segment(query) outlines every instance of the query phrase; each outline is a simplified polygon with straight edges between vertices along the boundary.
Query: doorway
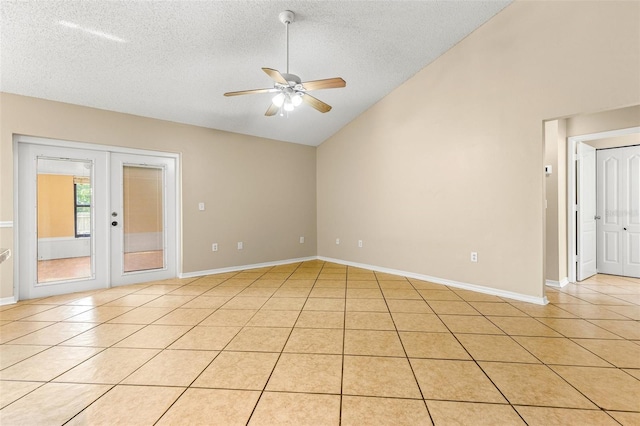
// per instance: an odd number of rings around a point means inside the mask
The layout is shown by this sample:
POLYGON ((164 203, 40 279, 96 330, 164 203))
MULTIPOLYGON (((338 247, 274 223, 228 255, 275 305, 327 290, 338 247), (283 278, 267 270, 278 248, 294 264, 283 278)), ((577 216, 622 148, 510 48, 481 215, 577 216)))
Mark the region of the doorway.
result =
POLYGON ((640 127, 626 129, 604 132, 568 138, 568 227, 568 270, 570 282, 580 281, 599 272, 640 278, 640 225, 640 147, 621 148, 615 141, 625 138, 635 140, 640 137, 640 127))
POLYGON ((177 273, 178 209, 177 196, 178 192, 177 179, 178 156, 174 154, 134 150, 25 137, 21 136, 16 139, 17 165, 17 253, 18 275, 16 292, 21 300, 175 277, 177 273))

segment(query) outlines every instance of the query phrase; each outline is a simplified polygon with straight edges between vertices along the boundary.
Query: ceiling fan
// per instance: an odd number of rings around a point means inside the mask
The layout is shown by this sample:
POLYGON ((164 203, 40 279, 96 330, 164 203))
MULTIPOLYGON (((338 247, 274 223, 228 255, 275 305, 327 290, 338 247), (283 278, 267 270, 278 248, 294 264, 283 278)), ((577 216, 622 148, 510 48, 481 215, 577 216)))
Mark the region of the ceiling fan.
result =
POLYGON ((232 96, 261 93, 276 93, 272 100, 272 104, 268 107, 265 116, 284 115, 284 112, 289 112, 304 102, 319 111, 325 113, 331 110, 331 106, 310 95, 308 92, 321 89, 340 88, 346 86, 346 82, 340 77, 318 80, 303 82, 297 75, 289 73, 289 24, 294 21, 295 14, 291 11, 287 10, 279 14, 279 20, 286 26, 286 73, 281 73, 273 68, 261 68, 274 82, 273 88, 258 89, 241 91, 229 92, 225 93, 224 96, 232 96))

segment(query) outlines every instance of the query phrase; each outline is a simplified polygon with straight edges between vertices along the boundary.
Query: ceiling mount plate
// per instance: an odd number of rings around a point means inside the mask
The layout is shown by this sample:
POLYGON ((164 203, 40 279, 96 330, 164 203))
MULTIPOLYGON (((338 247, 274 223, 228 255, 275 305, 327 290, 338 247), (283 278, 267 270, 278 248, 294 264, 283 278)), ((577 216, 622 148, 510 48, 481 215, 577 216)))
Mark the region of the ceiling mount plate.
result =
POLYGON ((284 11, 279 14, 279 21, 286 25, 291 23, 294 22, 295 15, 294 12, 290 11, 291 10, 288 10, 284 11))

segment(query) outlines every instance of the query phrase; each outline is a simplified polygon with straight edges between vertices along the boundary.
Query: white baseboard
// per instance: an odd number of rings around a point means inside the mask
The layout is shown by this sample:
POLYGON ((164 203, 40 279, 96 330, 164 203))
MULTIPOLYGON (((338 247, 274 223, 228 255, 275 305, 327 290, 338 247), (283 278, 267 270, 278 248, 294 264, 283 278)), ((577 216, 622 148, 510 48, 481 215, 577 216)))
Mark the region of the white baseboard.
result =
POLYGON ((550 280, 546 280, 545 284, 548 286, 556 288, 561 288, 569 284, 569 279, 566 277, 559 281, 550 280))
POLYGON ((435 277, 403 271, 370 265, 319 256, 318 259, 321 260, 370 270, 422 280, 453 287, 477 292, 516 300, 541 305, 549 304, 546 296, 540 297, 531 296, 513 292, 472 284, 466 283, 435 277))
POLYGON ((12 296, 10 297, 0 298, 0 306, 13 304, 17 303, 17 301, 14 296, 12 296))
POLYGON ((13 226, 13 221, 0 221, 0 228, 12 228, 13 226))
POLYGON ((234 272, 252 269, 256 269, 265 267, 276 266, 313 260, 317 260, 318 256, 310 256, 312 257, 299 258, 276 261, 254 264, 234 266, 215 269, 183 273, 179 274, 179 278, 189 278, 230 272, 234 272))

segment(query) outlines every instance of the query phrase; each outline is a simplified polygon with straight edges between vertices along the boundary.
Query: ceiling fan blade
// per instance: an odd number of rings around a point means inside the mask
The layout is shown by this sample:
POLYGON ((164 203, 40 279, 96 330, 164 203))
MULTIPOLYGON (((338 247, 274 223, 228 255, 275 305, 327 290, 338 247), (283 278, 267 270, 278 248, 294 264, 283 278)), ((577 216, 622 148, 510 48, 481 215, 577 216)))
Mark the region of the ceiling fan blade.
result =
POLYGON ((280 108, 272 103, 271 103, 266 112, 265 111, 265 116, 273 116, 277 114, 280 108))
POLYGON ((302 96, 302 100, 306 103, 310 105, 310 106, 323 113, 325 113, 331 110, 332 108, 331 106, 310 95, 306 93, 302 96))
POLYGON ((302 84, 305 90, 309 91, 314 90, 336 88, 341 88, 346 86, 346 82, 340 77, 332 78, 327 79, 304 82, 302 84))
POLYGON ((241 91, 230 92, 224 93, 224 96, 233 96, 249 94, 264 93, 268 93, 272 92, 277 91, 276 89, 272 88, 268 88, 264 89, 257 89, 241 91))
POLYGON ((289 85, 289 84, 282 74, 278 71, 274 69, 266 68, 262 68, 263 71, 268 75, 276 82, 285 85, 289 85))

